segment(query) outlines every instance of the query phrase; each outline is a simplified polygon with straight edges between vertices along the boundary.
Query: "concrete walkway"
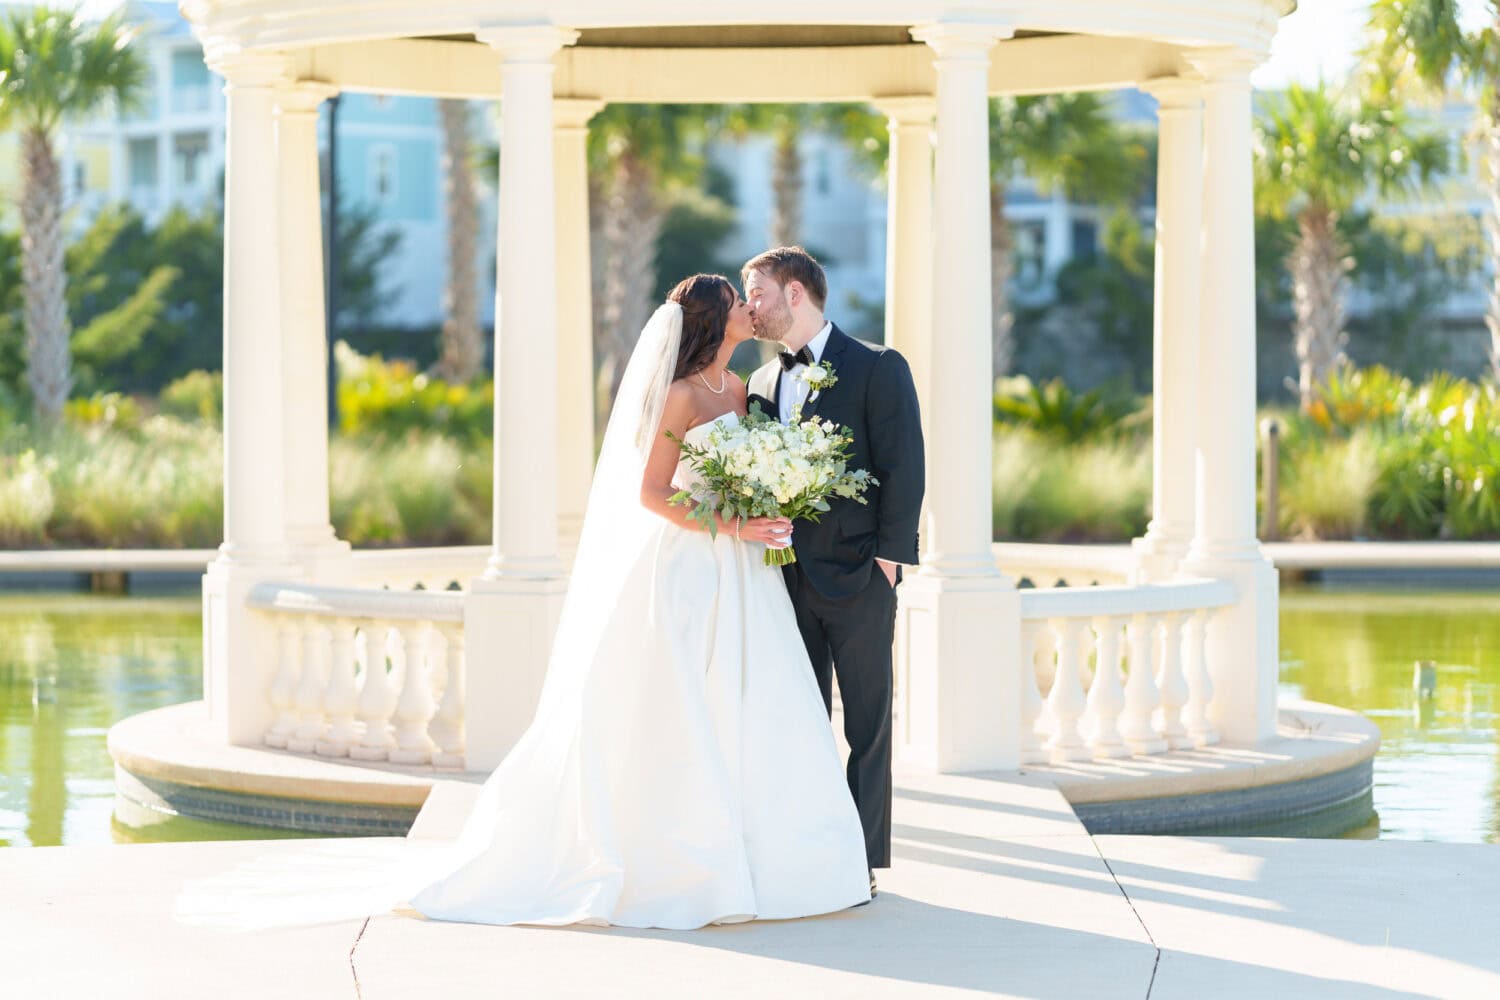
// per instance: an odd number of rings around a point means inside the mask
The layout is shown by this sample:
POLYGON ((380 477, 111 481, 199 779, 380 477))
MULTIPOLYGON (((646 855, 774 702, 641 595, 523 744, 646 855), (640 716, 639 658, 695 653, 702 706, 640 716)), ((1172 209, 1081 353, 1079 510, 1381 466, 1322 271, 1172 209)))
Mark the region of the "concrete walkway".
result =
MULTIPOLYGON (((306 998, 310 1000, 505 997, 849 998, 999 996, 1083 998, 1500 997, 1500 851, 1491 846, 1389 842, 1088 836, 1047 777, 1008 775, 993 778, 909 776, 897 780, 894 868, 881 874, 881 895, 869 906, 814 919, 717 927, 695 932, 490 927, 428 921, 406 911, 322 926, 236 932, 184 926, 170 917, 183 881, 223 872, 252 858, 290 861, 328 841, 272 841, 0 850, 0 997, 75 998, 306 998)), ((446 781, 436 788, 412 838, 449 836, 465 812, 474 786, 446 781)), ((366 843, 399 853, 408 843, 394 838, 366 843)))

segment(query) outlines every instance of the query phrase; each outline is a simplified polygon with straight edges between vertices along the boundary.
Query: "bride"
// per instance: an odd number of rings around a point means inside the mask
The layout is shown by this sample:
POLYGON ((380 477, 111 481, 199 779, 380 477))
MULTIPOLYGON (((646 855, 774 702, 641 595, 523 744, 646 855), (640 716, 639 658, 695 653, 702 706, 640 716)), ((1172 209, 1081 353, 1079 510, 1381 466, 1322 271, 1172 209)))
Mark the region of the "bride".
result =
POLYGON ((673 437, 691 442, 717 422, 735 423, 745 412, 746 386, 726 369, 734 347, 752 337, 748 306, 724 277, 698 274, 681 282, 649 321, 630 360, 610 419, 539 705, 529 729, 488 779, 440 874, 411 896, 408 905, 430 918, 500 924, 598 924, 685 929, 718 922, 797 917, 847 908, 870 899, 863 834, 781 572, 763 564, 763 547, 789 545, 791 523, 782 519, 720 520, 713 538, 667 499, 693 479, 673 437))

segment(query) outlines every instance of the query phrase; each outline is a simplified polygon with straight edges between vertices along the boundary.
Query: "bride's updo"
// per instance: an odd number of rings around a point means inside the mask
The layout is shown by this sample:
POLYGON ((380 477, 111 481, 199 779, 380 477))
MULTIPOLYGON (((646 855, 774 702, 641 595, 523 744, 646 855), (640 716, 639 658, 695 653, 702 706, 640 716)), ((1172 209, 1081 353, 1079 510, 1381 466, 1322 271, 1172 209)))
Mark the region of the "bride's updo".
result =
POLYGON ((716 357, 723 343, 730 312, 738 296, 728 279, 722 275, 697 274, 683 280, 669 292, 668 300, 679 304, 683 312, 683 326, 680 347, 673 380, 685 378, 705 369, 716 357))

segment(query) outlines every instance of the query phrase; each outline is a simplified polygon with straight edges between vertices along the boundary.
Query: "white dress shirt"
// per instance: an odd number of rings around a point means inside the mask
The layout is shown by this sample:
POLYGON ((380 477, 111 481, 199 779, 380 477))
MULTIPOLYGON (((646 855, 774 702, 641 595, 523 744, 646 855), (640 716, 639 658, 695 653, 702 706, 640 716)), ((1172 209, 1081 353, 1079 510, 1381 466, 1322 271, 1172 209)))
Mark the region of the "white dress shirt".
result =
MULTIPOLYGON (((799 377, 806 371, 807 366, 799 363, 789 371, 783 370, 779 376, 778 401, 779 419, 784 423, 790 422, 794 405, 801 403, 805 405, 806 396, 810 394, 808 384, 799 377)), ((829 320, 821 329, 817 335, 807 344, 807 348, 812 355, 815 363, 820 362, 832 329, 832 324, 829 320)))

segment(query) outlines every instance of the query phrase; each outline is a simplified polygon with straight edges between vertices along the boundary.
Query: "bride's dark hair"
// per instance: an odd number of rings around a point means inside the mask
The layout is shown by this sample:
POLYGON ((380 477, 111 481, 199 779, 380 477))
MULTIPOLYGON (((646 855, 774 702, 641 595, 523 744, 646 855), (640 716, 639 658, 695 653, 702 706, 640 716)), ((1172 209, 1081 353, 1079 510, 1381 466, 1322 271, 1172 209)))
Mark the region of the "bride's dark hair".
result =
POLYGON ((716 357, 723 343, 730 311, 739 296, 728 279, 722 275, 698 274, 685 279, 673 288, 666 298, 681 305, 683 313, 683 326, 679 351, 673 377, 674 381, 690 376, 706 368, 716 357))

